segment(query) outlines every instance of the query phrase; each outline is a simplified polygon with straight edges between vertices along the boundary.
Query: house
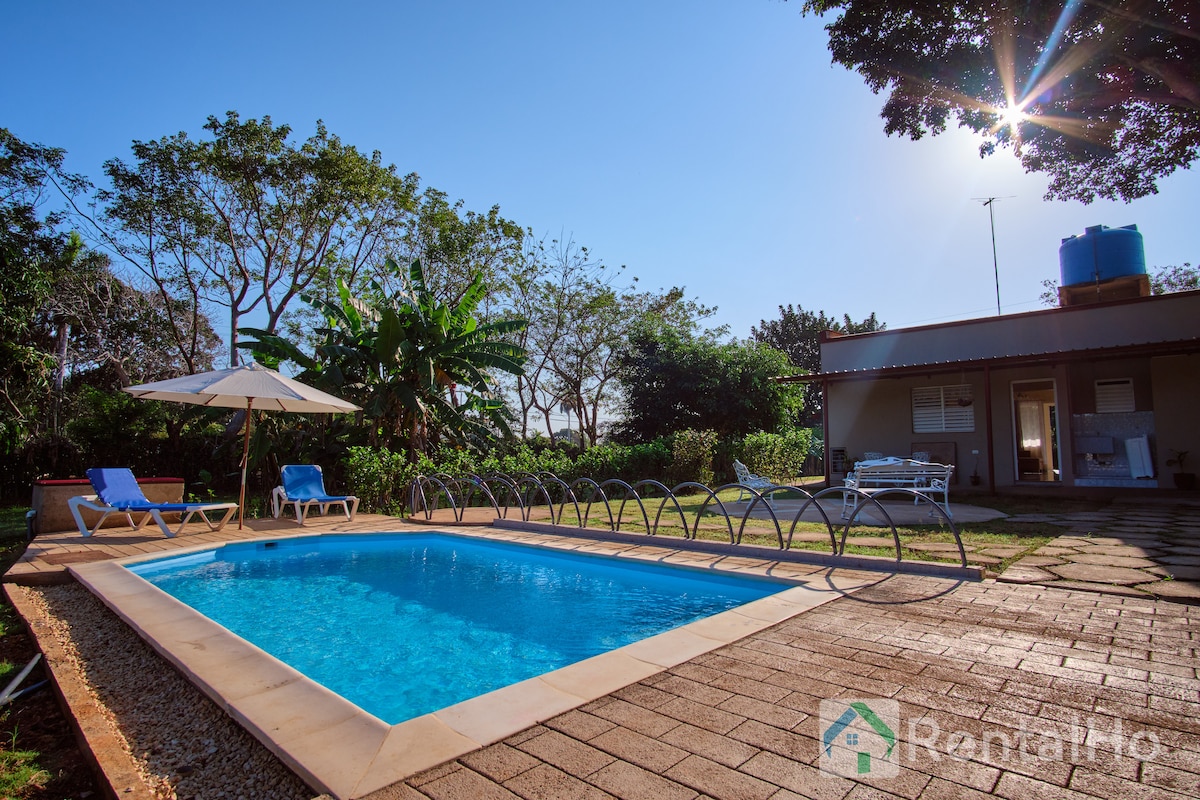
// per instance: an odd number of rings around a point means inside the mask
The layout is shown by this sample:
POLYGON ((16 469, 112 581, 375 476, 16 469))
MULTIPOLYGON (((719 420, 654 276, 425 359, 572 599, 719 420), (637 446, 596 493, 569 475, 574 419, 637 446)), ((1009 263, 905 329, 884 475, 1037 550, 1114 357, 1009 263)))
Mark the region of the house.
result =
POLYGON ((1141 489, 1174 489, 1170 461, 1186 450, 1200 465, 1200 290, 1149 297, 1145 274, 1060 290, 1062 306, 1033 312, 854 335, 825 334, 821 340, 821 372, 793 379, 820 382, 823 390, 827 450, 826 479, 837 482, 866 451, 905 456, 928 452, 931 461, 955 464, 957 486, 993 491, 1020 487, 1125 487, 1141 489))

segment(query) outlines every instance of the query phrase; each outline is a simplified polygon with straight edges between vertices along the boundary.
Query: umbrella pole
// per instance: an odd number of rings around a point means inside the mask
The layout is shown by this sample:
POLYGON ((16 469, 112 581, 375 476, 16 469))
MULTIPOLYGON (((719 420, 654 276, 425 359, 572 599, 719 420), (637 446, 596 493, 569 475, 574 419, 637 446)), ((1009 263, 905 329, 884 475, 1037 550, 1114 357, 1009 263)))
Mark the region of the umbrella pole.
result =
POLYGON ((239 504, 239 530, 242 530, 244 525, 244 514, 245 494, 247 478, 248 456, 253 398, 247 397, 247 413, 244 425, 244 441, 241 476, 241 480, 239 504))

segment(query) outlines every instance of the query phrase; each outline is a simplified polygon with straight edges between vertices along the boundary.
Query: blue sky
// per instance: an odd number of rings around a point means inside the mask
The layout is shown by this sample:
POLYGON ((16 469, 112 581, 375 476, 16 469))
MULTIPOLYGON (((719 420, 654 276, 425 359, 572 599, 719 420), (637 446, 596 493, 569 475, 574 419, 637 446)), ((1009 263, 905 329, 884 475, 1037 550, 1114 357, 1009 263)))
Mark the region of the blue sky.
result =
POLYGON ((1188 170, 1161 182, 1159 195, 1129 204, 1045 202, 1045 178, 1025 174, 1007 151, 981 161, 974 136, 956 130, 917 142, 885 137, 878 114, 882 103, 854 74, 831 64, 820 19, 800 16, 800 3, 771 0, 611 0, 605 3, 521 2, 212 2, 185 4, 40 0, 7 7, 0 123, 24 139, 67 149, 68 168, 100 178, 103 160, 129 157, 129 143, 184 131, 198 136, 206 117, 235 109, 245 118, 269 115, 305 139, 322 118, 331 132, 364 150, 481 211, 498 204, 505 216, 541 235, 568 236, 609 265, 624 265, 649 288, 683 285, 739 337, 786 302, 860 319, 873 312, 893 328, 997 313, 988 212, 976 198, 995 196, 1001 303, 1005 314, 1037 309, 1042 279, 1058 279, 1059 240, 1093 225, 1137 224, 1145 237, 1148 266, 1197 262, 1195 213, 1200 206, 1200 174, 1188 170))

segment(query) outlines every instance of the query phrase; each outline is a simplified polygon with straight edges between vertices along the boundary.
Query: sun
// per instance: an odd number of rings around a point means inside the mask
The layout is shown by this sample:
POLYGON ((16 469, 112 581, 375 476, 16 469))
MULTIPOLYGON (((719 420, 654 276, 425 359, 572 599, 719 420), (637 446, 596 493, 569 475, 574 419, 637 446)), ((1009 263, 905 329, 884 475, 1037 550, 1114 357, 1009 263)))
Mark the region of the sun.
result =
POLYGON ((1026 113, 1021 105, 1009 105, 1005 107, 997 107, 994 112, 1000 117, 995 127, 998 130, 1007 126, 1013 134, 1018 132, 1020 124, 1030 119, 1030 115, 1026 113))

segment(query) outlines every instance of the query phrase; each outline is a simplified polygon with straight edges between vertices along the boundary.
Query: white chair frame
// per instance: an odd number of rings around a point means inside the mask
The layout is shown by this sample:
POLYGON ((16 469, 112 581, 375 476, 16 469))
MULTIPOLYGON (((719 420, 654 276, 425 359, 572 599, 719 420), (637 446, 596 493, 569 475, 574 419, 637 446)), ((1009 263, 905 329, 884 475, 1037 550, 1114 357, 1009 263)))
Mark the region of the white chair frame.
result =
POLYGON ((289 499, 283 486, 276 486, 272 492, 272 507, 274 519, 279 519, 286 505, 291 504, 295 506, 297 522, 302 526, 309 509, 313 506, 317 506, 321 515, 326 515, 329 506, 342 505, 347 521, 352 521, 358 509, 359 499, 355 496, 350 496, 340 499, 323 502, 316 500, 305 501, 289 499))
POLYGON ((172 538, 181 532, 194 515, 198 515, 211 531, 219 531, 227 524, 238 508, 237 503, 205 503, 189 504, 185 511, 169 510, 164 513, 180 513, 180 524, 173 532, 162 516, 163 512, 154 508, 125 510, 104 504, 96 495, 74 496, 68 499, 68 507, 82 536, 87 537, 95 534, 111 514, 121 514, 125 516, 129 527, 140 530, 152 520, 156 523, 167 538, 172 538), (90 530, 84 521, 80 509, 83 508, 100 513, 100 518, 90 530), (225 511, 224 517, 215 523, 206 515, 210 511, 225 511), (143 515, 139 522, 135 524, 132 517, 133 513, 143 515))
MULTIPOLYGON (((741 502, 745 493, 743 487, 758 490, 767 490, 776 488, 777 484, 767 478, 751 473, 748 467, 738 460, 734 460, 733 464, 737 481, 739 485, 739 493, 738 502, 741 502)), ((767 500, 769 504, 769 496, 767 500)))

